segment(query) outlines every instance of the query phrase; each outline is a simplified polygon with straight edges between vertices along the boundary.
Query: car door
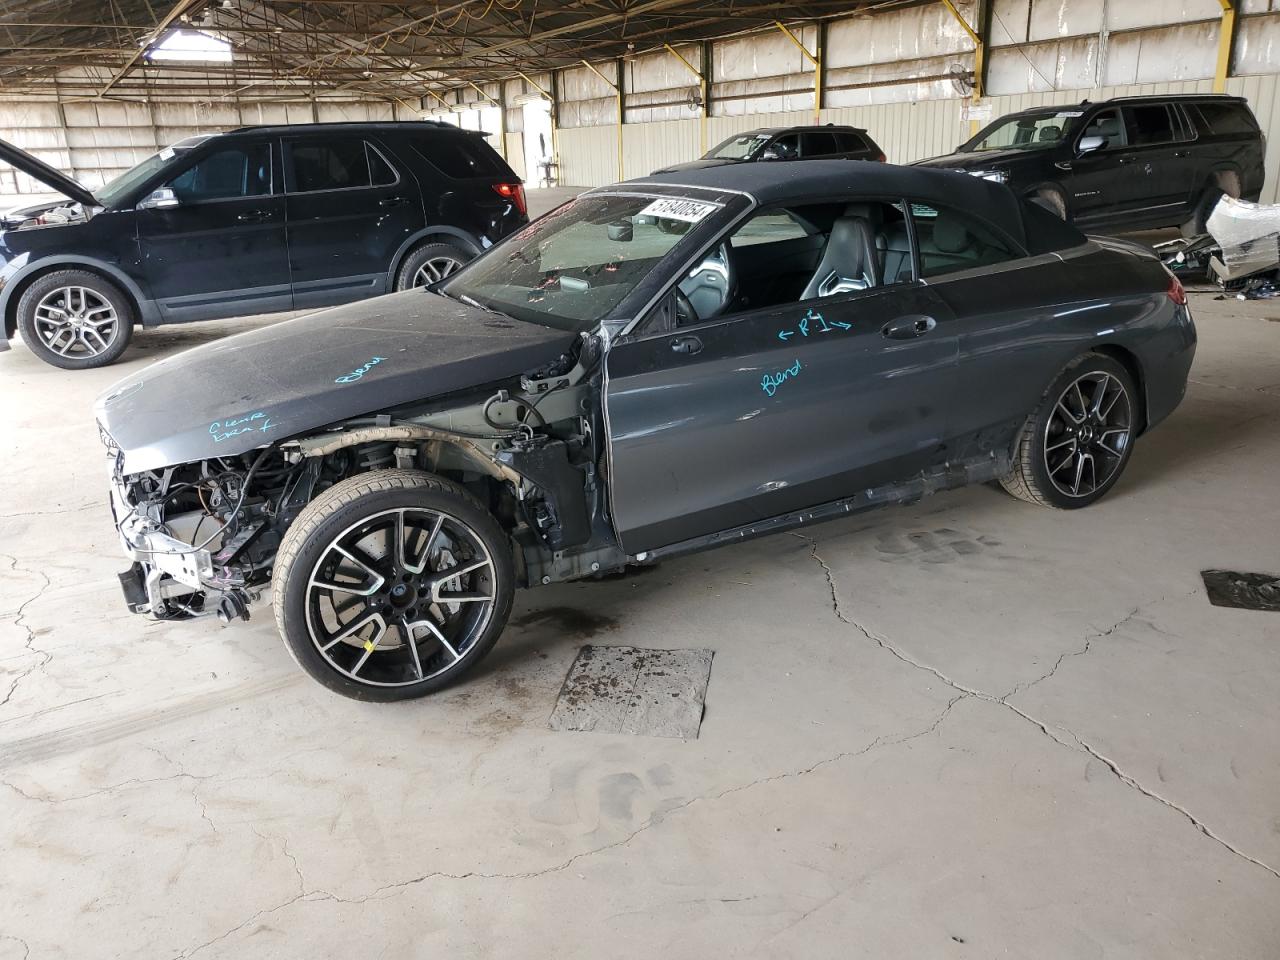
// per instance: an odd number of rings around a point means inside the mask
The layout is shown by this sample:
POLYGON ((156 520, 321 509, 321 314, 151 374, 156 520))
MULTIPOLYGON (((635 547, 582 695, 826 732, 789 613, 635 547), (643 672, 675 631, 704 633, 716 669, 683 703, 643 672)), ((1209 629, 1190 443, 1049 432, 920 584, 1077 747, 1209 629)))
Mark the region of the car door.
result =
POLYGON ((165 321, 181 321, 291 309, 292 305, 282 189, 279 176, 278 149, 271 138, 228 141, 216 140, 193 156, 188 164, 141 201, 135 214, 141 266, 151 295, 165 321))
POLYGON ((284 142, 287 230, 294 302, 297 308, 317 307, 351 301, 387 292, 394 256, 406 239, 426 225, 420 191, 411 173, 392 164, 388 153, 371 140, 357 134, 286 138, 284 142))
POLYGON ((1100 111, 1088 119, 1073 142, 1071 155, 1056 164, 1063 182, 1069 193, 1068 206, 1073 220, 1083 225, 1101 224, 1118 219, 1123 204, 1128 202, 1130 189, 1125 180, 1130 168, 1126 128, 1119 108, 1109 108, 1100 111), (1079 144, 1087 138, 1101 137, 1106 143, 1099 149, 1084 153, 1079 152, 1079 144))
POLYGON ((1125 161, 1128 169, 1123 178, 1127 197, 1121 208, 1141 222, 1152 220, 1174 223, 1185 209, 1192 192, 1194 165, 1179 113, 1169 104, 1156 102, 1126 106, 1123 111, 1129 147, 1125 161))
POLYGON ((878 255, 877 281, 865 289, 841 289, 826 296, 803 299, 800 286, 826 275, 835 226, 826 226, 827 246, 814 245, 801 275, 791 277, 807 238, 776 229, 773 238, 734 244, 753 229, 750 222, 722 247, 713 243, 702 264, 681 281, 686 284, 709 265, 728 263, 732 272, 762 272, 786 263, 768 300, 675 328, 654 321, 611 347, 607 359, 606 401, 613 519, 624 548, 631 554, 693 539, 842 498, 912 476, 936 461, 946 426, 957 352, 949 310, 933 291, 904 272, 901 282, 883 282, 883 256, 878 255))

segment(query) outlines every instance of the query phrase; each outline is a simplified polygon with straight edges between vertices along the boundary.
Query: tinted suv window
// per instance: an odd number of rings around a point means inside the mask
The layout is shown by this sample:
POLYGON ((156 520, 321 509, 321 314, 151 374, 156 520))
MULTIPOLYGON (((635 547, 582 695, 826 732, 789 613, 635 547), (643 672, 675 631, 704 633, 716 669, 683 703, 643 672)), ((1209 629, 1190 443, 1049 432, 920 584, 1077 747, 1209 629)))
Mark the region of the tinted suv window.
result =
POLYGON ((803 133, 802 142, 802 156, 807 157, 830 155, 839 151, 833 133, 826 131, 812 131, 803 133))
POLYGON ((183 204, 187 204, 226 199, 259 196, 271 193, 271 167, 270 146, 267 142, 226 148, 212 153, 166 184, 183 204))
POLYGON ((500 177, 508 175, 504 160, 479 136, 447 134, 416 138, 413 142, 413 148, 429 163, 448 177, 459 179, 482 177, 500 177))
POLYGON ((925 278, 1016 259, 1023 255, 992 230, 971 217, 953 210, 912 202, 911 208, 919 250, 921 274, 925 278))
POLYGON ((354 138, 337 138, 323 142, 294 142, 290 144, 290 156, 293 172, 293 188, 295 192, 311 192, 324 190, 366 187, 395 183, 396 176, 389 164, 374 147, 363 140, 354 138))
POLYGON ((869 149, 868 145, 865 139, 858 133, 849 131, 850 132, 839 132, 835 133, 839 152, 858 152, 865 151, 869 149))
POLYGON ((1150 145, 1168 143, 1178 138, 1174 119, 1168 107, 1164 105, 1151 105, 1125 108, 1129 145, 1134 146, 1150 145))
POLYGON ((1254 135, 1259 131, 1251 113, 1244 104, 1234 103, 1204 102, 1186 106, 1202 133, 1214 135, 1254 135))

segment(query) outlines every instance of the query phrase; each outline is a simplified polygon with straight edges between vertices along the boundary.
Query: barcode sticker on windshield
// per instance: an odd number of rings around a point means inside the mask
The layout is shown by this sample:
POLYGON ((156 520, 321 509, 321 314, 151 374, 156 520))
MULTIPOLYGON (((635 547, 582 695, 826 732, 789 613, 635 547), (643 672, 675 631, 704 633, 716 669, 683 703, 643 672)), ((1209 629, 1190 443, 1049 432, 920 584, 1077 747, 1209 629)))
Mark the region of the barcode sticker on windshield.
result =
POLYGON ((1073 118, 1083 116, 1084 111, 1073 111, 1070 110, 1066 111, 1060 111, 1056 113, 1056 118, 1073 118))
POLYGON ((717 205, 678 198, 663 198, 655 201, 640 211, 639 215, 695 223, 700 221, 712 213, 717 209, 717 205))

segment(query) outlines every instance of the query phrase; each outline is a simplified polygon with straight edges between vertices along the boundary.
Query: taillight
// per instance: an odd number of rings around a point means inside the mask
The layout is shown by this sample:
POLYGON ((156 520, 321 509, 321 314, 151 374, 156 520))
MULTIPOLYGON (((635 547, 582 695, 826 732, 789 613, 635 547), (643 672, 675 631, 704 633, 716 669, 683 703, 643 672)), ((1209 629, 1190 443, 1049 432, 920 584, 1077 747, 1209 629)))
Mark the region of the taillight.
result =
POLYGON ((876 162, 887 163, 887 156, 882 152, 877 155, 876 162))
POLYGON ((498 183, 493 185, 493 189, 504 198, 512 200, 519 212, 523 215, 527 214, 527 205, 524 187, 520 181, 513 183, 498 183))
POLYGON ((1185 306, 1188 302, 1186 291, 1178 277, 1170 273, 1170 283, 1167 291, 1167 295, 1172 302, 1179 306, 1185 306))

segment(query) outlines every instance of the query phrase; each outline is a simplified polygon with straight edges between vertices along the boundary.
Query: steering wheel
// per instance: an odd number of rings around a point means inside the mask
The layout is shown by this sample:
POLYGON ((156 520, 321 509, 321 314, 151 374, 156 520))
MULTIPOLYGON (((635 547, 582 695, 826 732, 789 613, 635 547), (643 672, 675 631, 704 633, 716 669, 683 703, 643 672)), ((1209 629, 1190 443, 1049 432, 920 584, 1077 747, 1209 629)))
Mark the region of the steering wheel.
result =
POLYGON ((695 323, 700 319, 689 298, 678 285, 674 288, 675 310, 675 321, 677 327, 695 323))

